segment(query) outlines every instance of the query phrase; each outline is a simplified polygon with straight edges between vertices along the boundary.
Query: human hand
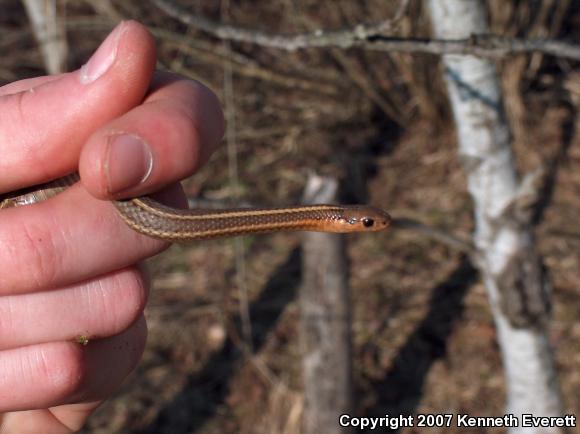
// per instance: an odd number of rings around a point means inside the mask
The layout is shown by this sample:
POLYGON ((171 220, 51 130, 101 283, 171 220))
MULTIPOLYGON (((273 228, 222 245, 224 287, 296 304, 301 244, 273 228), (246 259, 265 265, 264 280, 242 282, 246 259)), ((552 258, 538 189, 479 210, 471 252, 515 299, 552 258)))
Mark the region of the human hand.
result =
POLYGON ((0 192, 6 192, 58 178, 79 169, 82 182, 51 200, 34 205, 0 210, 0 415, 0 433, 70 433, 78 430, 101 401, 111 395, 137 363, 144 348, 146 328, 143 312, 149 286, 138 262, 163 250, 168 244, 136 234, 122 222, 111 203, 100 200, 135 196, 162 189, 174 204, 184 201, 176 181, 188 176, 204 163, 219 142, 223 133, 223 119, 217 98, 201 84, 167 73, 154 73, 156 58, 153 37, 136 22, 123 22, 115 29, 83 68, 72 73, 19 81, 0 88, 0 192), (77 342, 78 336, 87 336, 90 342, 85 347, 77 342))

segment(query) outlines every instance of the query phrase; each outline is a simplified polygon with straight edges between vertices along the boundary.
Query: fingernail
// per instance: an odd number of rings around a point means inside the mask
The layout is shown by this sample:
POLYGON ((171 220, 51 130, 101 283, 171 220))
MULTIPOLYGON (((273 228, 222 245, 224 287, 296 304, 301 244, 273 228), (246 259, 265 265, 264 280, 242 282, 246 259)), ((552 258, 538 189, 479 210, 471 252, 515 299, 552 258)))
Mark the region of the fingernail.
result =
POLYGON ((125 22, 121 22, 108 36, 101 44, 97 50, 92 56, 87 63, 82 66, 80 72, 80 80, 82 84, 88 84, 93 82, 103 75, 110 67, 116 58, 118 45, 121 35, 123 34, 126 27, 125 22))
POLYGON ((136 135, 126 134, 121 134, 109 137, 105 169, 107 178, 109 193, 114 194, 122 192, 127 189, 138 185, 146 181, 152 172, 153 164, 153 157, 149 145, 136 135))

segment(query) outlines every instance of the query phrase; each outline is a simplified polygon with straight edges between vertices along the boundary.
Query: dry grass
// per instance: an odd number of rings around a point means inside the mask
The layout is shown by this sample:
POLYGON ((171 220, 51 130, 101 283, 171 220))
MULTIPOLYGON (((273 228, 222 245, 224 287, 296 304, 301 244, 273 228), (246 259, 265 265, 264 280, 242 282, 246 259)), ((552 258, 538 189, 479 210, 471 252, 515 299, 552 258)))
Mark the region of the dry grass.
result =
MULTIPOLYGON (((396 216, 410 217, 466 235, 472 228, 471 206, 455 151, 455 139, 434 57, 314 50, 290 54, 233 44, 234 98, 238 129, 239 183, 244 201, 286 203, 298 202, 308 169, 340 178, 345 201, 383 204, 396 216)), ((84 432, 99 434, 127 433, 299 433, 302 407, 296 296, 299 283, 298 236, 285 234, 245 239, 247 280, 255 342, 251 355, 240 337, 234 251, 230 241, 205 243, 187 248, 176 247, 151 262, 156 283, 147 313, 151 335, 143 362, 114 398, 103 405, 84 432)), ((409 232, 392 232, 386 235, 349 237, 358 413, 468 413, 472 415, 504 415, 504 387, 500 358, 485 293, 468 263, 456 252, 409 232)), ((579 140, 574 128, 578 106, 576 65, 534 55, 501 61, 506 102, 522 172, 546 163, 556 176, 537 228, 539 245, 554 281, 554 319, 551 329, 567 410, 580 415, 580 304, 578 280, 580 261, 579 140)), ((115 17, 134 17, 157 31, 161 65, 207 82, 222 97, 224 50, 219 42, 186 30, 143 1, 111 1, 112 9, 101 5, 97 12, 85 2, 68 2, 67 18, 71 23, 71 67, 77 67, 103 37, 115 17)), ((281 0, 261 3, 258 14, 253 2, 231 2, 229 13, 231 22, 272 31, 296 32, 316 27, 333 28, 388 16, 390 12, 379 0, 326 2, 281 0)), ((564 37, 578 41, 579 8, 571 2, 543 1, 541 13, 535 14, 530 0, 514 2, 490 1, 494 31, 506 34, 564 37)), ((42 73, 39 56, 17 1, 4 0, 6 13, 0 20, 5 40, 0 44, 9 55, 0 59, 0 80, 5 82, 42 73)), ((232 196, 225 148, 188 185, 189 192, 218 200, 232 196)), ((428 35, 427 21, 419 2, 412 2, 410 13, 399 24, 400 35, 428 35)), ((195 11, 218 20, 221 15, 217 2, 196 2, 195 11)))

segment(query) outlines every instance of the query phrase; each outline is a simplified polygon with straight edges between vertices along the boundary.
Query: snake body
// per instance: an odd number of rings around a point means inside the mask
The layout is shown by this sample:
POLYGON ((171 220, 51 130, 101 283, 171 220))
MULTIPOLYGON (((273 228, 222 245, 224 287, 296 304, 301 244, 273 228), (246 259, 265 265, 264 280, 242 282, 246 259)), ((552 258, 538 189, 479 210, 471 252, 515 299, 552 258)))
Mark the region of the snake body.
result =
MULTIPOLYGON (((147 195, 127 200, 113 201, 114 206, 125 223, 135 231, 148 236, 171 242, 188 242, 197 240, 257 233, 284 231, 355 232, 379 231, 387 228, 391 221, 389 214, 380 209, 368 206, 324 205, 297 206, 278 208, 240 208, 216 210, 204 209, 177 209, 159 203, 147 195)), ((50 198, 79 181, 79 175, 75 173, 51 182, 5 195, 0 200, 0 209, 32 204, 50 198)))

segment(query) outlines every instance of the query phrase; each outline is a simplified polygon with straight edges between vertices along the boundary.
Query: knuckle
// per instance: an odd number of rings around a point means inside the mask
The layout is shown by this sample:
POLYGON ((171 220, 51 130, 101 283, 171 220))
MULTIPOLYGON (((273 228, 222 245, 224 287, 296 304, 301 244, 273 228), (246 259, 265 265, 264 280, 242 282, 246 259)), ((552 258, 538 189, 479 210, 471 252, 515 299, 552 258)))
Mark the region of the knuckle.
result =
POLYGON ((59 401, 65 401, 69 399, 79 392, 85 382, 87 371, 82 348, 78 344, 71 342, 62 342, 57 345, 52 345, 48 348, 43 350, 41 355, 39 367, 41 378, 43 378, 54 400, 59 401))
MULTIPOLYGON (((16 128, 22 131, 27 131, 32 120, 30 115, 31 111, 30 108, 37 104, 37 100, 35 92, 31 89, 4 96, 2 104, 12 109, 6 110, 2 110, 3 115, 0 118, 0 131, 10 134, 16 128)), ((18 151, 23 154, 19 160, 28 164, 39 162, 43 163, 44 160, 40 157, 42 149, 36 146, 32 146, 33 141, 24 141, 18 151)), ((44 164, 37 165, 39 171, 42 171, 44 164)))
POLYGON ((183 101, 188 114, 190 118, 196 125, 201 138, 206 145, 212 146, 221 140, 225 131, 225 119, 221 104, 216 94, 206 86, 199 82, 191 80, 188 93, 191 97, 183 101))
POLYGON ((196 144, 193 146, 189 146, 184 154, 187 170, 195 170, 201 165, 201 150, 204 145, 203 130, 198 119, 187 109, 182 109, 178 111, 184 114, 181 118, 181 129, 183 130, 186 137, 191 137, 190 143, 196 144))
POLYGON ((26 275, 28 284, 34 289, 41 289, 51 285, 55 280, 58 273, 62 266, 62 252, 56 248, 56 241, 52 232, 40 230, 39 228, 30 226, 22 221, 20 231, 16 231, 21 235, 15 244, 20 247, 16 251, 21 252, 20 262, 25 265, 26 275))
POLYGON ((114 335, 124 331, 140 317, 145 307, 147 301, 148 287, 146 280, 140 272, 135 269, 130 269, 116 274, 111 281, 101 283, 108 286, 110 290, 105 290, 101 291, 102 297, 103 315, 99 319, 100 323, 109 322, 108 334, 114 335))
POLYGON ((54 234, 41 228, 26 220, 22 220, 6 225, 11 229, 0 233, 0 263, 7 269, 11 269, 11 273, 1 273, 0 282, 6 290, 19 292, 23 290, 34 290, 46 288, 54 282, 62 266, 64 253, 61 249, 57 249, 54 234))
POLYGON ((207 103, 204 105, 207 109, 207 113, 208 118, 212 120, 211 125, 211 132, 212 136, 211 139, 215 141, 219 141, 223 137, 225 130, 225 117, 221 105, 217 96, 214 92, 207 88, 205 88, 205 91, 207 103))
POLYGON ((166 137, 169 137, 169 142, 179 147, 179 153, 181 158, 172 162, 180 176, 187 174, 191 171, 199 167, 201 160, 201 149, 204 139, 202 135, 203 129, 198 118, 187 104, 177 101, 170 104, 166 104, 158 119, 159 123, 169 127, 164 128, 167 132, 166 137))
POLYGON ((11 125, 24 125, 29 118, 27 114, 28 110, 27 110, 29 95, 34 95, 28 91, 20 91, 5 97, 5 101, 8 106, 14 107, 14 110, 8 110, 3 112, 6 113, 7 117, 5 117, 7 128, 11 125))
POLYGON ((14 325, 13 298, 9 296, 5 296, 7 297, 3 297, 2 303, 0 305, 0 348, 3 348, 7 340, 9 341, 10 337, 14 335, 16 331, 14 325))

